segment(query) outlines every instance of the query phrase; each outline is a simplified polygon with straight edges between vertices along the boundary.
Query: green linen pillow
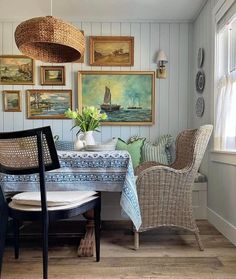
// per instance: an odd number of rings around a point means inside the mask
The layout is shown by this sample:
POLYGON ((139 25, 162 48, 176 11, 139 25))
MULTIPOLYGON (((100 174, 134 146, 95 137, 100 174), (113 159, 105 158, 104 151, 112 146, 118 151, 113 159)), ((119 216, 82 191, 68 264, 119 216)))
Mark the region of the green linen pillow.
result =
POLYGON ((119 137, 116 145, 116 149, 119 150, 124 150, 128 151, 131 157, 134 170, 140 163, 141 155, 141 149, 145 140, 144 138, 135 140, 135 141, 127 143, 121 139, 119 137))
POLYGON ((170 135, 163 135, 158 138, 156 143, 145 142, 143 145, 141 155, 141 162, 152 161, 154 161, 163 164, 168 165, 170 164, 172 160, 170 152, 168 151, 169 147, 173 144, 174 138, 170 135))

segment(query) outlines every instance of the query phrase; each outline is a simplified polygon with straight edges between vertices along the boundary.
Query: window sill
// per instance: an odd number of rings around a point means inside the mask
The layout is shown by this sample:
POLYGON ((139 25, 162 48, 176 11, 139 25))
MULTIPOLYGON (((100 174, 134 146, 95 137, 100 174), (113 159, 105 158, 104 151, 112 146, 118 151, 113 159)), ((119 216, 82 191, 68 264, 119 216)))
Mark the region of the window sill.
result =
POLYGON ((212 162, 222 163, 224 164, 235 165, 236 167, 236 151, 226 151, 216 150, 212 150, 211 153, 210 158, 212 162))

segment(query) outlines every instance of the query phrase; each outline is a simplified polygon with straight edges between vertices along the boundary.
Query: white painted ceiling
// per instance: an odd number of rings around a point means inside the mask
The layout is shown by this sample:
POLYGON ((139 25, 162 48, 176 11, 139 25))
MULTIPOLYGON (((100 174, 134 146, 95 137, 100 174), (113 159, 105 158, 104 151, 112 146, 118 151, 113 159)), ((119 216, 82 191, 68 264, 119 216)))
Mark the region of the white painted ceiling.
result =
MULTIPOLYGON (((111 21, 118 20, 168 20, 172 21, 177 20, 192 20, 196 15, 207 0, 53 0, 53 16, 59 17, 63 19, 69 19, 78 21, 95 20, 111 21)), ((23 19, 38 16, 50 15, 50 0, 0 0, 0 19, 23 19)))

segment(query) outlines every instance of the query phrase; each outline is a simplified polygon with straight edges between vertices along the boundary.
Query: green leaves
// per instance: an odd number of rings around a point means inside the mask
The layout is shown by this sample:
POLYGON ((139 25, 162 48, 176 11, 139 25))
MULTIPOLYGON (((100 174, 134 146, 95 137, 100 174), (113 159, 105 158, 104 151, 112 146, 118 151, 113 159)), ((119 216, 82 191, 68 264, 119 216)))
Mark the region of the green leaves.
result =
POLYGON ((70 109, 68 109, 65 113, 66 118, 70 118, 75 120, 75 124, 71 129, 75 128, 75 127, 79 126, 80 128, 79 132, 82 131, 82 132, 93 131, 99 131, 96 129, 100 127, 100 121, 103 120, 107 119, 107 117, 106 113, 101 113, 100 110, 93 106, 87 106, 89 107, 85 107, 82 109, 82 113, 79 113, 78 109, 74 111, 70 109))

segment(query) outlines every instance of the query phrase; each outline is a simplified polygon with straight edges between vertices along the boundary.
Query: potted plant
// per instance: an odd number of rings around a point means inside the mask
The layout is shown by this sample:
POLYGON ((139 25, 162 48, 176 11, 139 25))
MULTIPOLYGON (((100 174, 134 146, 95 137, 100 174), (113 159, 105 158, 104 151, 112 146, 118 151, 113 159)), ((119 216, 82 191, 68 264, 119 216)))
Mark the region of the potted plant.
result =
POLYGON ((81 149, 86 145, 94 145, 95 141, 93 135, 93 131, 97 131, 99 132, 98 128, 100 127, 101 120, 105 120, 107 117, 106 113, 101 113, 100 110, 93 106, 83 107, 81 114, 78 110, 73 111, 69 109, 65 112, 65 116, 68 118, 73 119, 75 124, 72 128, 72 129, 78 127, 80 128, 76 134, 77 135, 77 139, 75 143, 75 149, 79 150, 81 149))

